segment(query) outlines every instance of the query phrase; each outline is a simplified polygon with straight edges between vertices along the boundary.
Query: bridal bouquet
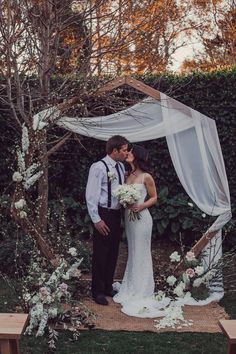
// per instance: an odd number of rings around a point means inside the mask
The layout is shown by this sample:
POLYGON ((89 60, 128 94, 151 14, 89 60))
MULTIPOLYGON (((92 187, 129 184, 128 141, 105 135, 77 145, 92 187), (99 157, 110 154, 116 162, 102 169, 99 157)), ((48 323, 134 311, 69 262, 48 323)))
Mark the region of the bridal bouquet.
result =
MULTIPOLYGON (((123 184, 124 185, 119 185, 117 189, 112 193, 114 197, 116 197, 121 205, 125 208, 129 205, 135 204, 139 199, 140 197, 140 193, 137 189, 135 185, 131 185, 123 184)), ((139 220, 141 216, 140 216, 139 212, 135 212, 130 210, 130 215, 129 213, 130 220, 134 221, 137 219, 139 220)))

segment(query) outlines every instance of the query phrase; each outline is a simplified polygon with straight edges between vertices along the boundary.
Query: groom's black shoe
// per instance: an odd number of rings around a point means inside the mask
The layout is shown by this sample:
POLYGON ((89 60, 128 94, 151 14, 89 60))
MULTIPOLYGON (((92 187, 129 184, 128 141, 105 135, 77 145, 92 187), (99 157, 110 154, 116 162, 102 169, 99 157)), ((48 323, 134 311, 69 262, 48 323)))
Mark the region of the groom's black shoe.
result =
POLYGON ((96 303, 102 305, 108 305, 108 301, 107 300, 103 294, 99 294, 93 297, 93 298, 96 303))
POLYGON ((118 292, 115 290, 111 290, 107 292, 105 292, 105 295, 111 297, 115 296, 118 292))

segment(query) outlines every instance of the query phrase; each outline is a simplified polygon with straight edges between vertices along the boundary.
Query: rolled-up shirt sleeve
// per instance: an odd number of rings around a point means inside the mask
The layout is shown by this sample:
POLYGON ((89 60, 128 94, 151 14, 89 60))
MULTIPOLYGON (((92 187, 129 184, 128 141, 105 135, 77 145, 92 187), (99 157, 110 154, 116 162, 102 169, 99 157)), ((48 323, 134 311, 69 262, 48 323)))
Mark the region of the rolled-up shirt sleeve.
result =
POLYGON ((88 179, 86 189, 86 201, 89 214, 93 223, 97 223, 97 222, 101 221, 101 219, 98 212, 98 207, 101 194, 101 187, 103 175, 103 171, 101 167, 95 163, 90 167, 88 179))

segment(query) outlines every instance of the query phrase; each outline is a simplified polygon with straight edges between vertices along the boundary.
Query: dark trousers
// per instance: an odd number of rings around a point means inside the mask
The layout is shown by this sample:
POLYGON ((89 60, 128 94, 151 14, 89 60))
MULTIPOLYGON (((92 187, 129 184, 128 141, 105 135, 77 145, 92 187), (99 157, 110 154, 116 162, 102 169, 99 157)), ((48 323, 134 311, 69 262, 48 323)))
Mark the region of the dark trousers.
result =
POLYGON ((110 230, 109 234, 105 236, 101 235, 96 229, 94 230, 93 241, 92 271, 92 296, 94 297, 100 294, 104 294, 112 290, 112 286, 114 274, 118 256, 119 246, 121 235, 121 210, 113 210, 99 207, 99 214, 101 218, 108 226, 110 230))

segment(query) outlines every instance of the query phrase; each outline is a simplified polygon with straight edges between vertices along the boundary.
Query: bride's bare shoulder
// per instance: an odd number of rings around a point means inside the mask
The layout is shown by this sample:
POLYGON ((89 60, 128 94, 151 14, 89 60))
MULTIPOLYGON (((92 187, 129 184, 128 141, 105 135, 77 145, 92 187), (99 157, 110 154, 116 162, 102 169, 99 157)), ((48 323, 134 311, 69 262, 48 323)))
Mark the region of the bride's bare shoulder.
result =
POLYGON ((142 178, 144 178, 144 182, 147 183, 153 183, 154 181, 154 180, 151 174, 147 173, 144 173, 144 177, 142 178))

